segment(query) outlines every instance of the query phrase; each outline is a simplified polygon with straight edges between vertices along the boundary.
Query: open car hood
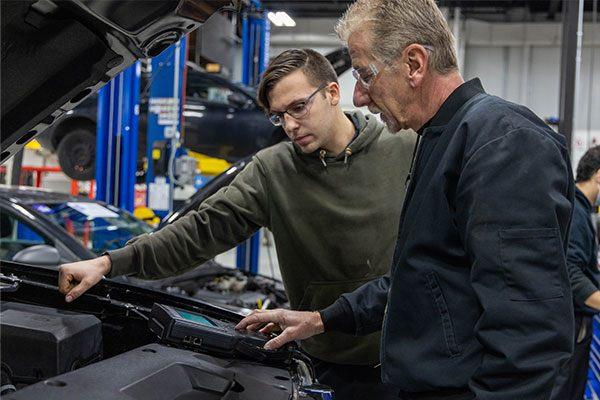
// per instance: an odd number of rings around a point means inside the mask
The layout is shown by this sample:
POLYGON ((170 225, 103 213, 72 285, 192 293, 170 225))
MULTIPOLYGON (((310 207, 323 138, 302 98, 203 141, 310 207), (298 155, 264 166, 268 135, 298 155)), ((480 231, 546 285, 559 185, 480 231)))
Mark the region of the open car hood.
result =
POLYGON ((226 6, 235 7, 238 1, 220 0, 131 1, 93 0, 80 0, 52 1, 2 0, 1 6, 1 124, 0 163, 5 161, 67 111, 71 110, 90 94, 96 91, 139 58, 155 56, 205 21, 214 13, 226 6))

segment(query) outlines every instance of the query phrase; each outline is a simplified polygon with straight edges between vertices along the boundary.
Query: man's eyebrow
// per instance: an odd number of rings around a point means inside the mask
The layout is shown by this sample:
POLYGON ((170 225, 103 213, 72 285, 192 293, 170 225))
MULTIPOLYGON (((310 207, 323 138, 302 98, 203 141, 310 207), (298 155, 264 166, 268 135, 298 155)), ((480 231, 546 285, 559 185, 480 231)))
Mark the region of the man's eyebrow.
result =
POLYGON ((305 101, 306 98, 304 96, 303 98, 297 99, 290 102, 286 105, 284 110, 282 111, 275 110, 271 109, 270 112, 273 113, 283 113, 288 110, 291 106, 298 104, 296 103, 301 103, 305 101))

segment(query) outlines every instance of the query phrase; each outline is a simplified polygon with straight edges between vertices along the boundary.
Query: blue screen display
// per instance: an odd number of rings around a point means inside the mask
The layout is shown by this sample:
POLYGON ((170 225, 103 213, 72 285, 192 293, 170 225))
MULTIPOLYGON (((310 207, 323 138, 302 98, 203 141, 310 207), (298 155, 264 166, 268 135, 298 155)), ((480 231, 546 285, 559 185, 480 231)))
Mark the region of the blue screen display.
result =
POLYGON ((201 315, 196 314, 187 312, 182 310, 177 310, 178 314, 183 318, 189 321, 200 324, 206 326, 216 326, 213 322, 201 315))

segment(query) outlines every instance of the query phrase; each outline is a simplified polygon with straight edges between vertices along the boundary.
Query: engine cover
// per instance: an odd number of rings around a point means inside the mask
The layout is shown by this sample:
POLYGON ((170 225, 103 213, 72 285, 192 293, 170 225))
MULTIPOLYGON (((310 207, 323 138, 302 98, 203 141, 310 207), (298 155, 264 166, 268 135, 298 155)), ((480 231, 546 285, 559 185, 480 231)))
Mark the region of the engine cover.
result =
POLYGON ((2 357, 2 364, 8 372, 13 383, 32 383, 71 371, 100 359, 102 354, 102 338, 101 323, 99 319, 92 315, 80 314, 55 309, 25 304, 7 302, 1 304, 0 313, 2 357))
POLYGON ((250 400, 256 399, 288 400, 292 393, 292 383, 290 375, 286 370, 264 366, 242 360, 222 359, 189 351, 156 344, 150 344, 66 374, 27 387, 17 392, 6 396, 6 400, 26 399, 65 400, 95 399, 100 400, 211 400, 225 399, 250 400))

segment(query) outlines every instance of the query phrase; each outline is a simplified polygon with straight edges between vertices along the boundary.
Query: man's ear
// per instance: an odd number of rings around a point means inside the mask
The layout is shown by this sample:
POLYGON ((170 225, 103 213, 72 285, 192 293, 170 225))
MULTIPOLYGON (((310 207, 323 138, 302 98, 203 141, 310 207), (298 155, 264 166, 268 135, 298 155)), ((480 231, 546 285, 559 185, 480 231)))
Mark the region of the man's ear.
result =
POLYGON ((428 66, 429 54, 426 48, 418 44, 411 44, 404 49, 402 55, 403 64, 406 65, 408 72, 408 79, 411 86, 415 87, 419 86, 428 70, 428 66))
POLYGON ((600 185, 600 170, 599 168, 594 174, 592 178, 594 182, 595 183, 599 185, 600 185))
POLYGON ((326 89, 328 96, 327 96, 330 100, 330 104, 333 106, 337 106, 340 102, 341 98, 340 87, 338 83, 334 82, 330 82, 327 87, 326 89))

